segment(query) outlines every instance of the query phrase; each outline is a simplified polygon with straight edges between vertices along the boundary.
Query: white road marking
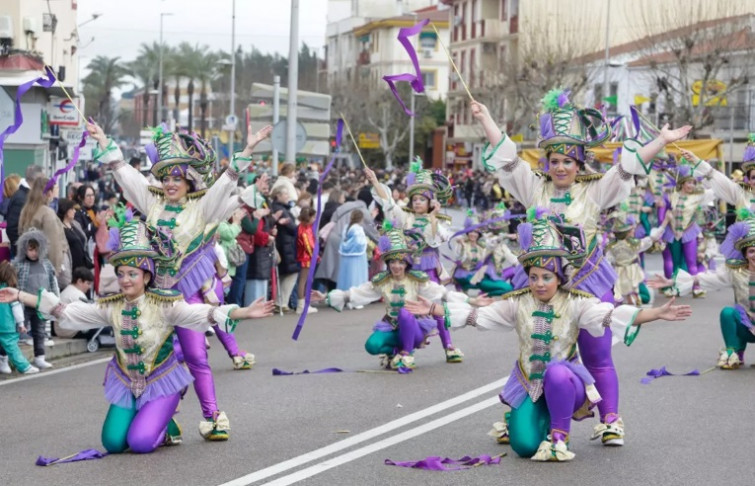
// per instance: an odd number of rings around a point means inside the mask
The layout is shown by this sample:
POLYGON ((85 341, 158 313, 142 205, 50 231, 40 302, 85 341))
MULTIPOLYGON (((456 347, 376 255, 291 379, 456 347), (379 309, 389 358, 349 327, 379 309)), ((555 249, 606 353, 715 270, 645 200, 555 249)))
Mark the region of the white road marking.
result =
MULTIPOLYGON (((492 392, 501 390, 508 378, 504 378, 488 384, 458 396, 403 417, 316 450, 312 451, 222 484, 221 486, 245 486, 279 474, 302 465, 356 445, 448 409, 467 401, 492 392)), ((422 429, 441 420, 447 423, 488 407, 495 403, 499 403, 498 397, 496 396, 425 425, 399 435, 395 437, 401 437, 410 432, 422 429), (448 417, 457 417, 449 421, 448 417), (464 412, 467 412, 463 415, 457 415, 464 412)), ((440 427, 443 423, 433 426, 433 428, 440 427)), ((358 450, 361 451, 374 445, 358 450)), ((375 444, 381 444, 386 441, 382 441, 375 444)), ((407 436, 404 440, 411 438, 407 436)))
POLYGON ((17 378, 9 379, 1 381, 0 386, 8 385, 30 380, 35 379, 42 378, 72 370, 94 365, 107 363, 112 360, 112 356, 109 357, 91 361, 53 370, 40 372, 41 373, 30 375, 23 375, 17 378))
POLYGON ((340 465, 353 461, 362 457, 426 433, 494 405, 500 404, 499 397, 492 397, 425 424, 366 446, 333 458, 265 484, 265 486, 286 486, 305 479, 340 465))

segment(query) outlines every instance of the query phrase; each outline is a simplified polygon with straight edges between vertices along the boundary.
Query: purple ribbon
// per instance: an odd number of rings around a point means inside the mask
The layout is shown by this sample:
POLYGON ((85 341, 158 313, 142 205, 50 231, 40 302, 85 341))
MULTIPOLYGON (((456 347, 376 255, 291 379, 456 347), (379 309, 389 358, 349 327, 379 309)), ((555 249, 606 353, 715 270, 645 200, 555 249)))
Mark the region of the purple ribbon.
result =
POLYGON ((52 178, 49 180, 44 188, 43 192, 46 192, 53 188, 57 181, 60 176, 70 171, 77 164, 80 154, 80 149, 85 146, 88 133, 86 129, 82 134, 79 144, 75 147, 73 156, 69 163, 63 168, 56 171, 52 178))
MULTIPOLYGON (((318 237, 315 237, 315 243, 312 256, 312 263, 308 271, 305 289, 305 301, 303 311, 298 320, 296 327, 292 336, 292 340, 297 340, 302 329, 307 316, 310 305, 312 285, 320 248, 320 241, 318 237)), ((343 120, 339 119, 337 124, 336 141, 336 145, 330 161, 319 178, 318 187, 316 197, 317 204, 315 220, 313 224, 313 228, 319 228, 320 220, 322 215, 321 198, 323 182, 332 168, 339 148, 341 146, 344 124, 343 120)))
POLYGON ((58 464, 82 461, 87 460, 104 458, 109 453, 100 451, 93 449, 86 449, 74 455, 62 458, 48 458, 43 456, 39 456, 36 462, 36 466, 48 466, 58 464))
POLYGON ((408 37, 419 34, 422 30, 429 22, 429 18, 423 20, 411 27, 401 28, 397 37, 399 42, 403 45, 411 60, 414 68, 415 74, 406 73, 382 76, 387 83, 393 94, 407 115, 412 117, 416 114, 409 110, 401 98, 396 87, 395 82, 404 81, 409 82, 412 88, 416 93, 420 93, 424 92, 424 87, 421 70, 416 52, 408 37))
MULTIPOLYGON (((4 180, 4 156, 3 156, 5 140, 11 135, 17 131, 23 123, 23 116, 21 108, 21 98, 36 84, 44 88, 49 88, 55 83, 55 77, 50 68, 45 66, 45 75, 24 83, 18 87, 14 104, 14 122, 4 130, 0 136, 0 185, 4 180)), ((2 189, 0 190, 0 203, 3 199, 2 189)))
POLYGON ((483 455, 473 457, 469 456, 465 456, 459 459, 443 458, 439 456, 431 456, 419 461, 393 461, 389 459, 384 460, 386 465, 436 471, 453 471, 469 469, 477 466, 499 464, 506 453, 503 453, 495 456, 483 455))
POLYGON ((648 384, 657 379, 661 377, 668 376, 699 376, 700 374, 699 370, 696 369, 684 374, 680 375, 675 374, 671 373, 664 366, 659 369, 652 369, 646 373, 648 375, 640 380, 642 384, 648 384))

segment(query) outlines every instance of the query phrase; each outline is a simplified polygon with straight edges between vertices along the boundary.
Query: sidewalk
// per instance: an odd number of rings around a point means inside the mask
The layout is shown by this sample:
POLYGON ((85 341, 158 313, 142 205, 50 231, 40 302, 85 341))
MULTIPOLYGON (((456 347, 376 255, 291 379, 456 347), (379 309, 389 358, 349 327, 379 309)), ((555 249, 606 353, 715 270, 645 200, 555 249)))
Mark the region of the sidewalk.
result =
MULTIPOLYGON (((45 348, 45 356, 47 361, 53 360, 69 356, 88 352, 86 347, 88 341, 85 339, 65 339, 54 337, 53 340, 56 345, 45 348)), ((20 349, 30 362, 34 357, 33 346, 30 346, 21 344, 20 349)))

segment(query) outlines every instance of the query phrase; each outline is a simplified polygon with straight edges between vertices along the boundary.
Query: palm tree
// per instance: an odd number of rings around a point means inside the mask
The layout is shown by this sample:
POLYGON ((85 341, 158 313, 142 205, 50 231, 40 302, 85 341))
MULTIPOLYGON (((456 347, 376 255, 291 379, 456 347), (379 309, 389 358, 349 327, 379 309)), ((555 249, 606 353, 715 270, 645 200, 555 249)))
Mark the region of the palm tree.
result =
POLYGON ((193 98, 195 87, 194 80, 198 80, 200 85, 200 111, 201 135, 204 139, 206 135, 206 117, 208 105, 208 88, 218 75, 218 62, 223 56, 219 53, 210 51, 208 46, 201 46, 197 45, 193 47, 184 42, 180 47, 181 54, 189 61, 186 63, 187 73, 191 78, 188 86, 189 100, 189 130, 191 130, 193 110, 193 98))
POLYGON ((133 61, 129 62, 127 66, 131 74, 142 86, 144 91, 142 99, 143 103, 143 120, 141 120, 144 126, 148 124, 149 91, 151 89, 158 78, 159 62, 159 44, 153 41, 152 46, 142 42, 137 58, 133 61))
POLYGON ((126 78, 131 73, 120 61, 120 57, 109 58, 105 56, 97 56, 86 66, 92 72, 83 80, 86 97, 96 101, 96 118, 106 132, 112 132, 117 122, 117 116, 114 101, 112 97, 112 91, 126 84, 126 78))

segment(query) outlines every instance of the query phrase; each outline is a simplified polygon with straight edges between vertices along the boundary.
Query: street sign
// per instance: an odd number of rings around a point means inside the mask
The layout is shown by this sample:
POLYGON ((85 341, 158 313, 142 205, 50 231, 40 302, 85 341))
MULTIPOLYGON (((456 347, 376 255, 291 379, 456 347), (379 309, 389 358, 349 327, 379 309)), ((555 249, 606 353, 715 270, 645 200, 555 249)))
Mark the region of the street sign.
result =
POLYGON ((238 121, 238 117, 235 115, 231 114, 226 116, 225 121, 226 124, 234 127, 237 125, 238 121))
MULTIPOLYGON (((279 121, 273 128, 271 139, 273 146, 280 154, 287 155, 286 152, 287 120, 284 119, 279 121)), ((307 131, 301 123, 297 122, 296 125, 296 139, 295 148, 296 152, 300 152, 304 147, 307 141, 307 131)))
MULTIPOLYGON (((81 141, 83 130, 77 129, 60 129, 60 138, 67 142, 68 159, 73 158, 73 154, 75 149, 81 141)), ((79 158, 80 161, 89 161, 93 160, 93 151, 98 143, 91 137, 88 137, 85 145, 80 149, 79 158)))
POLYGON ((378 133, 359 133, 358 138, 358 142, 359 148, 364 149, 376 149, 380 148, 380 142, 378 133))
POLYGON ((51 98, 47 108, 48 116, 48 123, 52 125, 75 126, 79 126, 79 114, 74 104, 68 98, 51 98))

